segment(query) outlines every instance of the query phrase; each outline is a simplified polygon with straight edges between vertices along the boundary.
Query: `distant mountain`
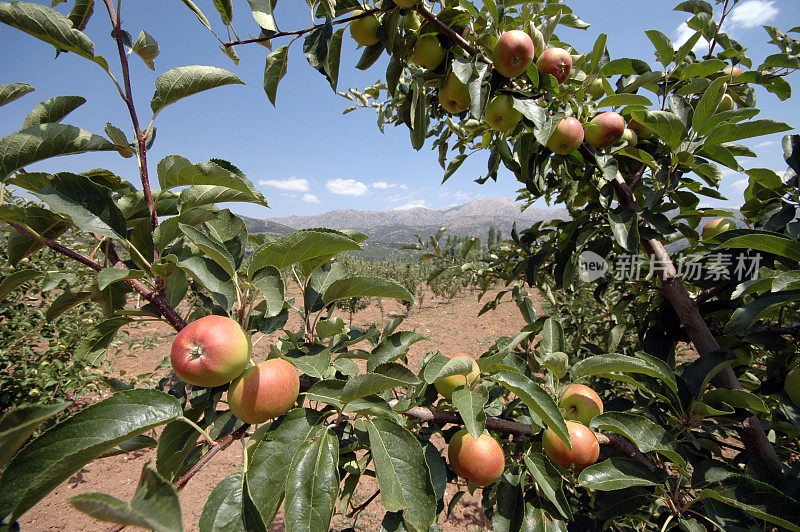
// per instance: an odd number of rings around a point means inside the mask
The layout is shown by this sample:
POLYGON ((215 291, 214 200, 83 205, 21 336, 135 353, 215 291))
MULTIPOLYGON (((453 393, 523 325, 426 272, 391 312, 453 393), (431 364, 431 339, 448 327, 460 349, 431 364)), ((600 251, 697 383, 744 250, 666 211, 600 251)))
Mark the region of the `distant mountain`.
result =
POLYGON ((269 220, 263 220, 242 216, 241 216, 249 233, 262 233, 275 238, 282 236, 296 230, 294 228, 269 220))

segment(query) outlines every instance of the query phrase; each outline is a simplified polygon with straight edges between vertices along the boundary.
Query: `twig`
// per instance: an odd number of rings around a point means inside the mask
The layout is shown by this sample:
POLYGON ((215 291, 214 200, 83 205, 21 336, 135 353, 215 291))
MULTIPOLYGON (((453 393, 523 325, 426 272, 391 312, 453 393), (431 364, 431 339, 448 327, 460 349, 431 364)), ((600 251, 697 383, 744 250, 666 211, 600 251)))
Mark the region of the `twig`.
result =
POLYGON ((703 58, 707 60, 712 57, 713 51, 716 45, 718 35, 725 19, 729 13, 728 7, 729 3, 729 0, 725 0, 720 20, 716 27, 715 33, 710 44, 708 54, 703 58))
POLYGON ((729 287, 730 283, 728 280, 726 280, 704 291, 695 298, 695 303, 699 305, 712 298, 720 293, 724 291, 729 287))
POLYGON ((457 45, 473 56, 477 56, 480 61, 491 65, 492 61, 481 55, 479 50, 451 28, 445 24, 440 20, 424 6, 420 1, 416 6, 417 12, 447 37, 457 45))

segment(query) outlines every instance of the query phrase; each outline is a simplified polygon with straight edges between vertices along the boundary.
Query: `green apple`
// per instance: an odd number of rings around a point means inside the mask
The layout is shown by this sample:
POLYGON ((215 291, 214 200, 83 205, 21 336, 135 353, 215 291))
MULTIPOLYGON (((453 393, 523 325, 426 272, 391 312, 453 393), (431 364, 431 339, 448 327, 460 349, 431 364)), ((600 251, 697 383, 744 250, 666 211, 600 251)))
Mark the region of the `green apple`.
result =
POLYGON ((469 108, 471 102, 468 87, 467 85, 461 82, 455 74, 451 72, 447 77, 443 87, 439 90, 439 98, 440 104, 444 110, 452 114, 458 114, 469 108))
POLYGON ((623 133, 621 140, 627 142, 629 147, 635 147, 638 142, 638 137, 636 133, 631 129, 626 127, 623 133))
POLYGON ((722 112, 729 111, 734 109, 735 105, 734 101, 730 94, 725 93, 717 109, 717 112, 722 112))
POLYGON ((485 117, 491 128, 497 131, 507 131, 513 128, 518 123, 521 118, 521 113, 517 110, 513 108, 513 101, 511 96, 507 94, 500 94, 493 97, 488 104, 486 108, 485 117))
POLYGON ((413 55, 415 62, 424 68, 431 70, 435 69, 444 61, 446 53, 435 33, 422 35, 416 42, 413 51, 413 55))
MULTIPOLYGON (((361 46, 372 46, 379 41, 377 34, 380 24, 379 20, 374 15, 370 14, 354 20, 350 22, 350 33, 353 39, 361 46)), ((358 16, 365 12, 361 10, 357 10, 353 12, 353 16, 358 16)))
POLYGON ((579 147, 584 138, 584 130, 582 125, 579 120, 574 117, 566 117, 560 121, 555 130, 548 141, 547 146, 555 153, 562 155, 566 155, 573 152, 579 147))
POLYGON ((800 407, 800 367, 795 367, 786 376, 784 387, 785 391, 795 405, 796 406, 800 407))
POLYGON ((588 84, 586 87, 586 93, 590 95, 594 100, 598 100, 605 95, 605 90, 602 79, 595 76, 593 76, 587 79, 588 84))
POLYGON ((717 235, 726 231, 736 229, 736 224, 732 220, 720 218, 707 223, 702 230, 702 240, 708 240, 713 238, 717 235))
POLYGON ((396 5, 402 8, 407 8, 412 7, 417 4, 419 0, 393 0, 396 5))
POLYGON ((457 353, 449 355, 449 358, 465 357, 473 361, 473 368, 468 375, 457 374, 439 380, 434 383, 434 386, 441 395, 448 400, 451 400, 453 391, 460 386, 465 386, 473 382, 480 374, 480 370, 478 365, 471 356, 465 353, 457 353))

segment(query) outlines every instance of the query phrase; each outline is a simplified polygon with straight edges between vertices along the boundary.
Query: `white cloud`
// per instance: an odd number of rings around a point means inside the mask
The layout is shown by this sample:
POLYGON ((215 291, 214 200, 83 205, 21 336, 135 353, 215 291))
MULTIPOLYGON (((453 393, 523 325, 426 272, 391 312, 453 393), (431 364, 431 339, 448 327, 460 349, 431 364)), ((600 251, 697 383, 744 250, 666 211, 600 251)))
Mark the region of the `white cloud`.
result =
POLYGON ((391 210, 407 210, 417 208, 424 208, 428 206, 426 200, 415 200, 398 207, 391 210))
POLYGON ((730 17, 731 28, 751 28, 763 25, 772 20, 778 15, 779 11, 775 5, 774 0, 746 0, 738 5, 732 12, 730 17))
POLYGON ((734 182, 729 186, 735 190, 740 191, 744 191, 747 187, 749 182, 748 178, 744 178, 738 180, 734 182))
MULTIPOLYGON (((676 50, 685 43, 691 37, 697 32, 690 28, 686 22, 682 22, 675 31, 675 35, 673 39, 673 44, 676 50)), ((697 52, 697 51, 708 47, 708 42, 705 38, 701 37, 697 42, 691 51, 697 52)))
POLYGON ((321 202, 316 195, 309 193, 304 193, 302 197, 302 201, 309 203, 315 203, 317 204, 322 203, 321 202))
POLYGON ((259 180, 259 185, 274 187, 283 190, 302 192, 307 192, 310 188, 310 184, 307 179, 294 177, 291 177, 283 180, 259 180))
POLYGON ((778 144, 774 141, 765 141, 756 145, 755 148, 762 148, 772 146, 778 144))
POLYGON ((379 190, 384 190, 393 188, 406 189, 409 187, 404 184, 394 184, 383 181, 379 181, 372 183, 372 187, 379 190))
POLYGON ((328 180, 326 183, 326 187, 328 191, 334 194, 356 196, 362 196, 368 192, 368 186, 362 182, 352 179, 346 179, 338 178, 333 180, 328 180))

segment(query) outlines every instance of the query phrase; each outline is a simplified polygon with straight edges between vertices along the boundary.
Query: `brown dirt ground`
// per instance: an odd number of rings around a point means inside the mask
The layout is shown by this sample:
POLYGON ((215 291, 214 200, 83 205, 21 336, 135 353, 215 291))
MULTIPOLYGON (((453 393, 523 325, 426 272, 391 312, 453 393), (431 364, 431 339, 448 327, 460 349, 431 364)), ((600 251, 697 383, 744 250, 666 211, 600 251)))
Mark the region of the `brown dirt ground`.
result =
MULTIPOLYGON (((398 330, 416 330, 431 338, 412 345, 409 354, 409 366, 416 370, 426 352, 438 350, 443 353, 466 352, 477 356, 486 350, 497 337, 514 335, 525 323, 508 295, 496 310, 477 319, 478 310, 497 292, 490 290, 481 302, 477 302, 477 293, 466 292, 451 301, 443 301, 428 293, 422 307, 414 307, 398 330)), ((64 482, 20 519, 23 530, 99 531, 108 529, 109 525, 98 522, 70 507, 66 499, 82 493, 93 492, 107 493, 123 500, 130 500, 135 491, 142 466, 148 461, 155 461, 155 449, 96 460, 64 482)), ((129 331, 131 348, 122 347, 113 361, 114 375, 126 377, 152 373, 167 355, 173 332, 167 324, 150 323, 129 331), (142 347, 142 341, 150 342, 151 348, 142 347)), ((242 445, 235 444, 219 454, 193 478, 180 495, 184 525, 187 531, 196 531, 204 502, 216 484, 241 466, 242 445)), ((442 513, 439 522, 442 531, 460 532, 491 529, 481 509, 481 492, 479 488, 473 495, 465 494, 449 517, 442 513)), ((339 514, 334 517, 332 530, 340 530, 349 526, 365 531, 378 530, 384 513, 379 497, 365 508, 355 523, 339 514)), ((363 326, 373 323, 381 325, 404 312, 404 308, 395 301, 383 300, 381 308, 374 304, 354 316, 353 324, 363 326)), ((360 483, 353 500, 357 504, 365 500, 377 490, 376 479, 366 478, 360 483)), ((263 358, 268 349, 269 339, 263 339, 254 348, 256 358, 263 358)), ((270 527, 271 531, 284 530, 282 510, 270 527)), ((446 504, 459 488, 448 483, 445 499, 446 504)), ((163 376, 167 371, 159 369, 154 376, 163 376)), ((443 450, 444 441, 434 441, 443 450)), ((542 312, 537 300, 535 304, 537 312, 542 312)))

